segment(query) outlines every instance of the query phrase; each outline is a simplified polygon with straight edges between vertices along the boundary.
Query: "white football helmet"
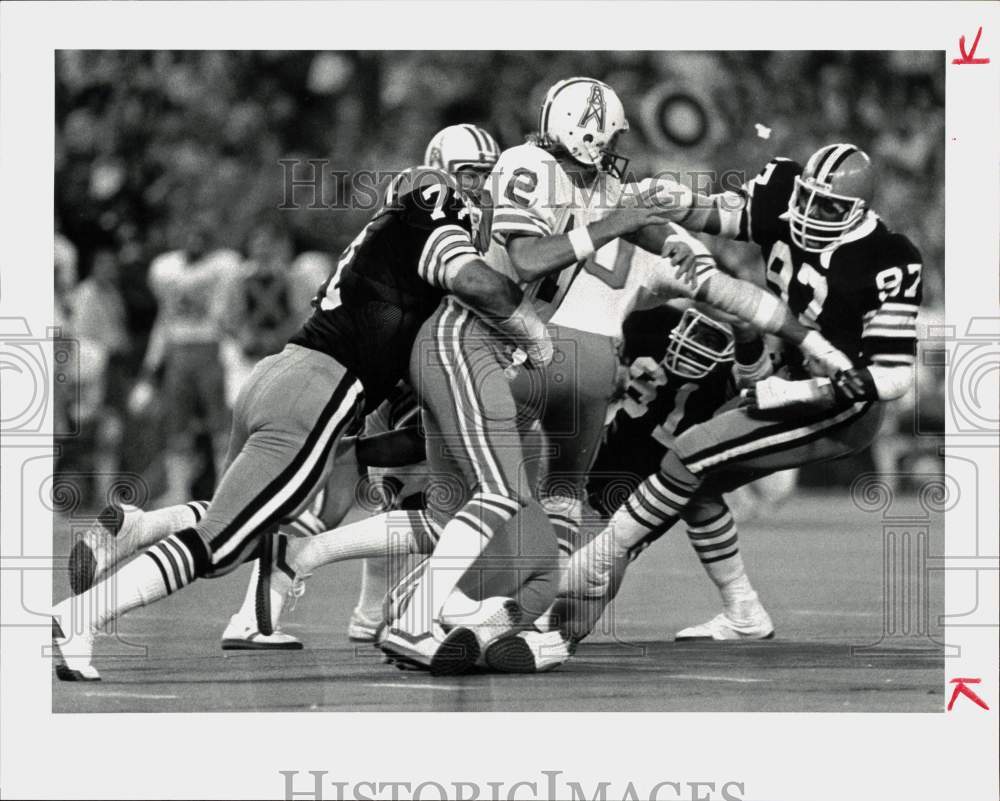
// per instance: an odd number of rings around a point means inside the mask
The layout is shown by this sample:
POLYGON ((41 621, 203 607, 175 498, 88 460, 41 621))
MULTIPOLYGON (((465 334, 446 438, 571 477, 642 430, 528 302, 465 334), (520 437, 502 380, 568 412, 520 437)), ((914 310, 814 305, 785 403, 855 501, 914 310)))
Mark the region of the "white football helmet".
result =
POLYGON ((425 152, 424 163, 452 174, 464 167, 470 167, 491 170, 499 158, 500 150, 498 143, 488 132, 477 126, 469 124, 460 124, 446 127, 438 132, 430 141, 425 152))
POLYGON ((731 362, 734 357, 734 339, 730 328, 712 319, 690 306, 683 313, 680 320, 670 332, 668 344, 663 364, 668 371, 682 378, 690 380, 698 380, 705 377, 719 365, 731 362))
POLYGON ((574 77, 556 83, 548 91, 540 109, 539 130, 543 145, 560 145, 575 161, 620 176, 628 161, 612 151, 612 147, 617 136, 629 129, 622 102, 610 86, 598 80, 584 77, 574 77))

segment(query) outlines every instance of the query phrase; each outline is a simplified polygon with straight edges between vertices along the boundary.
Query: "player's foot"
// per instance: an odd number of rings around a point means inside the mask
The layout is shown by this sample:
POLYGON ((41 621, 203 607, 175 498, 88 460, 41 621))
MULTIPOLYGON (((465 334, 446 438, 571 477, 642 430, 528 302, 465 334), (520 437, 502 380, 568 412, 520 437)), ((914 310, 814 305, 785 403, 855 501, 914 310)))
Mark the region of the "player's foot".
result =
POLYGON ((100 513, 97 520, 74 544, 70 554, 68 566, 71 589, 74 594, 79 594, 89 589, 107 573, 136 550, 132 533, 144 512, 136 506, 109 504, 100 513))
POLYGON ((774 629, 771 619, 762 605, 758 604, 752 613, 747 616, 736 619, 724 611, 706 623, 686 628, 678 632, 675 637, 675 641, 696 641, 768 640, 774 638, 774 629))
POLYGON ((570 659, 576 646, 556 631, 544 632, 534 631, 526 631, 515 634, 509 634, 495 640, 487 647, 484 655, 487 666, 500 672, 517 673, 539 673, 555 669, 570 659))
POLYGON ((94 636, 92 632, 77 635, 71 639, 66 637, 61 627, 58 616, 54 615, 52 619, 52 650, 56 676, 63 681, 97 681, 101 679, 99 672, 91 664, 94 636))
POLYGON ((294 568, 288 567, 295 575, 290 575, 284 567, 276 567, 268 575, 266 583, 267 609, 247 609, 246 605, 233 616, 222 635, 221 646, 223 650, 301 650, 304 646, 298 638, 281 630, 279 623, 285 608, 292 610, 305 591, 305 582, 310 574, 294 573, 294 568), (261 633, 257 614, 264 615, 264 620, 271 620, 271 633, 261 633))
POLYGON ((350 641, 360 643, 375 643, 379 630, 383 623, 382 619, 375 619, 365 614, 362 610, 355 608, 350 619, 347 633, 350 641))
POLYGON ((238 620, 238 615, 234 615, 222 636, 221 646, 223 650, 299 650, 303 648, 302 642, 297 638, 277 628, 271 634, 265 635, 260 633, 255 625, 249 625, 244 621, 238 620))
MULTIPOLYGON (((438 624, 434 624, 430 631, 413 633, 398 625, 387 626, 380 631, 377 646, 386 656, 387 662, 403 670, 416 670, 431 671, 435 656, 445 647, 446 635, 438 624)), ((460 662, 464 653, 462 638, 457 638, 457 642, 453 640, 435 665, 436 675, 448 675, 447 668, 460 662)), ((470 633, 472 644, 478 651, 474 636, 470 633)))
POLYGON ((441 622, 444 628, 449 631, 458 628, 466 628, 473 632, 480 646, 484 647, 493 640, 517 628, 521 620, 521 611, 519 605, 512 598, 496 596, 482 600, 473 612, 464 611, 460 614, 450 613, 447 603, 441 615, 441 622))
POLYGON ((522 615, 519 605, 511 598, 497 596, 483 599, 473 611, 466 609, 459 614, 452 610, 450 614, 447 603, 441 617, 442 626, 450 631, 444 643, 454 646, 447 651, 436 655, 435 665, 449 674, 469 672, 475 666, 486 666, 482 656, 489 644, 501 637, 515 632, 519 629, 522 615))

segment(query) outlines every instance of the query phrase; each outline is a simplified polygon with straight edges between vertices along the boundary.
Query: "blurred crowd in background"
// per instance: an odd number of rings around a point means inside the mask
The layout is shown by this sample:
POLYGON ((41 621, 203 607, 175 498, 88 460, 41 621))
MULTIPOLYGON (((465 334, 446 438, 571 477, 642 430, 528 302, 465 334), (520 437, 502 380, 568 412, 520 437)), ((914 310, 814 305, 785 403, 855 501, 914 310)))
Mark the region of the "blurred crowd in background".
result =
MULTIPOLYGON (((875 208, 889 226, 910 236, 924 255, 925 323, 944 320, 944 61, 938 52, 410 52, 60 51, 56 60, 55 220, 57 325, 78 343, 81 379, 64 410, 78 436, 65 438, 61 469, 110 475, 123 471, 142 474, 152 487, 163 482, 156 459, 166 435, 155 422, 171 412, 152 403, 140 410, 127 402, 141 376, 159 303, 148 272, 157 256, 185 247, 195 230, 233 268, 220 334, 230 390, 248 362, 281 348, 282 337, 308 313, 308 298, 371 213, 371 207, 353 208, 343 186, 323 190, 340 192, 338 208, 308 208, 310 197, 288 209, 288 161, 322 160, 329 171, 396 171, 420 162, 428 138, 445 125, 468 121, 488 128, 505 148, 519 143, 536 127, 537 108, 548 85, 580 73, 606 80, 622 97, 632 128, 619 147, 638 178, 661 170, 707 173, 737 170, 751 177, 775 154, 803 161, 821 144, 849 140, 870 152, 879 171, 875 208), (261 313, 253 293, 276 280, 283 285, 279 317, 261 313)), ((867 456, 882 470, 923 471, 939 462, 935 437, 914 437, 913 409, 920 408, 920 432, 940 430, 944 420, 942 375, 918 369, 919 405, 912 395, 894 405, 876 453, 867 456)), ((848 481, 863 466, 853 461, 804 474, 806 482, 848 481)), ((760 258, 757 248, 713 241, 713 249, 728 263, 760 258)), ((212 490, 211 446, 202 443, 205 457, 198 497, 212 490)), ((89 491, 99 497, 108 479, 96 479, 89 491)))

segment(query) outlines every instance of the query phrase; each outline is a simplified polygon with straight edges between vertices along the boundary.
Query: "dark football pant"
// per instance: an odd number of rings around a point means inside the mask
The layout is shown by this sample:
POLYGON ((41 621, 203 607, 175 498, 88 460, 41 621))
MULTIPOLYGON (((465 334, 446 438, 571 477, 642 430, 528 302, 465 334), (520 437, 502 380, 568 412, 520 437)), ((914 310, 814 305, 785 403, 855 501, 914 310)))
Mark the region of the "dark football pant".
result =
MULTIPOLYGON (((687 509, 692 498, 696 495, 704 501, 776 471, 843 457, 859 451, 872 441, 881 424, 882 408, 880 403, 860 402, 830 410, 799 411, 782 410, 766 415, 749 411, 733 399, 708 421, 692 427, 677 438, 674 449, 665 455, 658 472, 645 480, 614 515, 612 521, 634 544, 633 555, 666 532, 687 509)), ((691 525, 703 524, 713 516, 699 504, 700 511, 687 521, 691 525)))
POLYGON ((198 571, 199 575, 213 577, 229 572, 256 553, 263 539, 307 507, 327 480, 343 436, 360 425, 362 402, 361 383, 332 357, 291 343, 280 353, 266 358, 257 364, 237 398, 225 473, 202 519, 191 529, 178 535, 184 539, 195 533, 207 549, 207 562, 198 571))

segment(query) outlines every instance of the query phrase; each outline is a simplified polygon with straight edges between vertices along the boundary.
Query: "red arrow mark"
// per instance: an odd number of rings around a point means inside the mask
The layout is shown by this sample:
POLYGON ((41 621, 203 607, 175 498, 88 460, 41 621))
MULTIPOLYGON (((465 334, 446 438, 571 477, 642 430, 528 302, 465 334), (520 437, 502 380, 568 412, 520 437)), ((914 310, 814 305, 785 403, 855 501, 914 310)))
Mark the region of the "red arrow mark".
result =
POLYGON ((982 683, 980 678, 954 678, 949 681, 955 685, 953 693, 947 706, 947 711, 951 711, 953 706, 960 694, 964 695, 985 710, 989 709, 988 705, 972 690, 966 685, 982 683))

